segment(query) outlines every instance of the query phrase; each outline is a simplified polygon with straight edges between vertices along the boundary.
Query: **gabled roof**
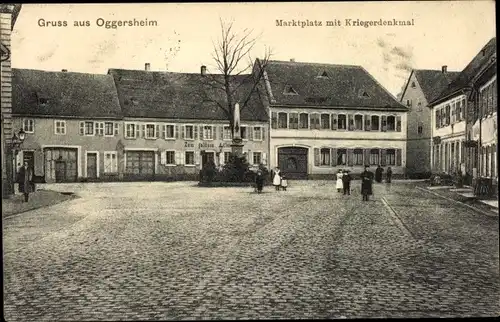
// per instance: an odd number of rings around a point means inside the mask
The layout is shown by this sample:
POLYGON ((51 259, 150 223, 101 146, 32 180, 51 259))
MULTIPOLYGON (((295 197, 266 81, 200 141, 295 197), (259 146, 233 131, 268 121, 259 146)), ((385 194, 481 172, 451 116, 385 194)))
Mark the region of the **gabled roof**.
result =
POLYGON ((413 71, 422 91, 427 102, 430 102, 437 98, 442 91, 458 76, 460 72, 452 71, 443 72, 442 70, 436 70, 416 69, 413 71))
POLYGON ((387 108, 401 110, 408 110, 401 104, 361 66, 341 65, 279 61, 269 61, 266 67, 266 71, 274 100, 271 104, 287 106, 306 106, 327 108, 342 107, 377 108, 387 108), (299 95, 286 95, 283 89, 291 86, 299 95))
POLYGON ((0 4, 0 12, 4 12, 11 13, 11 28, 12 30, 14 26, 22 7, 22 4, 8 3, 10 4, 0 4))
MULTIPOLYGON (((180 73, 137 70, 111 69, 107 72, 114 77, 124 117, 139 117, 183 119, 229 120, 217 103, 204 100, 203 93, 209 92, 206 85, 208 80, 215 79, 222 82, 222 75, 209 75, 203 76, 197 73, 180 73)), ((268 117, 261 100, 259 91, 254 91, 246 108, 241 109, 240 120, 251 121, 267 121, 268 117)), ((246 98, 251 91, 251 75, 233 76, 234 85, 244 83, 237 92, 236 98, 246 98)), ((211 98, 217 97, 217 101, 224 104, 225 96, 223 92, 219 91, 215 93, 209 93, 211 98)), ((244 102, 239 102, 241 106, 244 102)))
POLYGON ((490 61, 491 57, 496 54, 496 37, 490 40, 479 52, 457 77, 447 86, 437 98, 432 101, 429 105, 436 105, 445 100, 459 91, 469 86, 469 83, 474 77, 482 68, 486 64, 490 61))
POLYGON ((13 100, 12 113, 17 114, 39 116, 50 116, 96 118, 121 118, 121 111, 113 79, 110 75, 47 71, 24 69, 13 69, 12 89, 13 100))

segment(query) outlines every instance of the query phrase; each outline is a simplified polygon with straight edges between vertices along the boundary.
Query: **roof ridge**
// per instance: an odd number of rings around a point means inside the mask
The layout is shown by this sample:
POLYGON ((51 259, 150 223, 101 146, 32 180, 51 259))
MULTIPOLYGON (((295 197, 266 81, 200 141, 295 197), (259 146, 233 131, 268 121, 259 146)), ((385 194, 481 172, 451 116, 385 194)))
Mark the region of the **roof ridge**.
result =
POLYGON ((309 62, 302 62, 292 61, 274 60, 270 60, 267 62, 272 63, 279 63, 288 64, 305 65, 309 65, 328 66, 345 67, 362 68, 362 66, 360 65, 346 64, 335 64, 329 63, 309 62))
POLYGON ((79 74, 97 76, 103 76, 107 77, 109 76, 108 74, 92 73, 83 72, 69 71, 57 71, 45 70, 26 68, 12 68, 13 72, 14 70, 21 71, 29 71, 40 72, 49 73, 68 74, 79 74))

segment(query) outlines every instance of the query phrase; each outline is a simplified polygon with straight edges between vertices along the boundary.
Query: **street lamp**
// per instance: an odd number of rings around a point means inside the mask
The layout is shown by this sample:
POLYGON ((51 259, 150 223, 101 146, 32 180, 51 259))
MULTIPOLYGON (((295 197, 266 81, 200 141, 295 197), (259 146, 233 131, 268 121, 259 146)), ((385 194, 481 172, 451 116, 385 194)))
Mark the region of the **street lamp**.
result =
POLYGON ((25 131, 21 128, 19 132, 17 137, 16 134, 13 135, 11 145, 12 143, 12 149, 16 155, 19 151, 20 147, 24 141, 25 139, 25 135, 26 135, 25 131))
POLYGON ((14 184, 17 171, 16 162, 17 156, 20 150, 21 146, 25 139, 26 135, 25 131, 21 128, 18 133, 12 136, 10 144, 6 145, 8 149, 7 153, 9 153, 11 157, 10 164, 6 163, 7 169, 7 183, 4 190, 2 192, 3 196, 8 198, 9 195, 14 193, 14 184))

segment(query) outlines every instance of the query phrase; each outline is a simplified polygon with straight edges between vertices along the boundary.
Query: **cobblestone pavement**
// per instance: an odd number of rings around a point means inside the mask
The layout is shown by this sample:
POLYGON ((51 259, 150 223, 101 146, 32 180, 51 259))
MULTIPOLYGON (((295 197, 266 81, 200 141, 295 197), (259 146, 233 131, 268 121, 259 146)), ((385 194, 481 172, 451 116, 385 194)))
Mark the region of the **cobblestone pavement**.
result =
POLYGON ((468 209, 417 189, 411 184, 376 185, 374 199, 363 203, 359 194, 359 181, 355 181, 353 196, 344 196, 333 190, 334 182, 320 181, 291 182, 288 192, 276 192, 269 188, 261 195, 253 193, 253 188, 198 188, 192 183, 99 183, 54 185, 49 189, 76 192, 81 198, 3 220, 4 256, 4 315, 7 321, 221 319, 275 319, 322 318, 499 316, 500 310, 498 217, 481 216, 468 209))

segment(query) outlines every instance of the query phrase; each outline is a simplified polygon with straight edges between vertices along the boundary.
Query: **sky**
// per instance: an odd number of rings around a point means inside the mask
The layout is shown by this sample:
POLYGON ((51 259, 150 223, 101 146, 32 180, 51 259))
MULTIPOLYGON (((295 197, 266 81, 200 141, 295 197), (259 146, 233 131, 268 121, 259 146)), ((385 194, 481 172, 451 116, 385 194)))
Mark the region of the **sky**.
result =
POLYGON ((150 63, 151 71, 200 72, 200 65, 207 65, 210 72, 215 70, 212 54, 221 34, 221 21, 233 23, 233 29, 238 36, 249 30, 258 39, 251 53, 251 58, 263 57, 266 47, 272 50, 274 60, 356 65, 362 65, 380 83, 396 97, 413 69, 439 69, 446 64, 449 71, 461 71, 489 40, 496 35, 494 1, 474 1, 410 1, 400 2, 240 3, 68 4, 24 4, 12 33, 12 67, 55 71, 65 69, 74 72, 106 74, 109 68, 144 69, 145 63, 150 63), (100 21, 134 20, 156 22, 156 26, 122 26, 115 29, 97 25, 100 21), (409 26, 352 26, 352 21, 359 19, 363 21, 398 20, 415 22, 409 26), (322 21, 322 26, 293 26, 293 21, 322 21), (277 20, 292 21, 292 26, 277 26, 277 20), (340 21, 341 26, 326 26, 326 21, 340 21), (85 26, 74 26, 75 20, 85 26), (346 25, 351 18, 351 26, 346 25), (65 22, 67 26, 57 26, 65 22))

